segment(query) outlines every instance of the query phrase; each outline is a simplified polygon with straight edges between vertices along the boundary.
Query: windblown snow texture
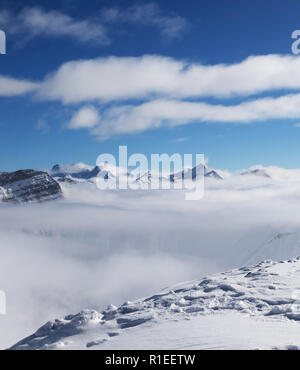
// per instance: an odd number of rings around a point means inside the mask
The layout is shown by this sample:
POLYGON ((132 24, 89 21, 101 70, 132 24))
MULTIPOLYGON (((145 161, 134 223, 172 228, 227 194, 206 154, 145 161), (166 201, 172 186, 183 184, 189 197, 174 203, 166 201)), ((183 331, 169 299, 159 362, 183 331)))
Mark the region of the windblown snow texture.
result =
POLYGON ((84 310, 75 315, 69 315, 62 319, 48 322, 32 335, 13 346, 11 350, 54 349, 151 349, 158 348, 171 349, 232 348, 239 349, 243 348, 248 349, 260 348, 269 349, 300 349, 299 327, 300 311, 298 292, 300 288, 300 257, 292 260, 277 262, 265 261, 250 267, 244 267, 186 283, 179 284, 149 297, 132 302, 126 302, 120 307, 110 306, 101 313, 94 310, 84 310))

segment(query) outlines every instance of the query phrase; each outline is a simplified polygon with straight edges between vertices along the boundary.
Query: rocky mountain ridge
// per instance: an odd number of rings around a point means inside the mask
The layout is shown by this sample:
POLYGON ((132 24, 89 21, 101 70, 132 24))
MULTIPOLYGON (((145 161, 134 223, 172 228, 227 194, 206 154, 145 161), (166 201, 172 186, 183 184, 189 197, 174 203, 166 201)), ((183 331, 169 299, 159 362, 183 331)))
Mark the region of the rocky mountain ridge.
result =
POLYGON ((62 191, 59 184, 48 173, 41 171, 37 171, 28 169, 11 172, 4 172, 0 173, 0 199, 4 202, 15 203, 36 202, 40 202, 62 198, 62 191))

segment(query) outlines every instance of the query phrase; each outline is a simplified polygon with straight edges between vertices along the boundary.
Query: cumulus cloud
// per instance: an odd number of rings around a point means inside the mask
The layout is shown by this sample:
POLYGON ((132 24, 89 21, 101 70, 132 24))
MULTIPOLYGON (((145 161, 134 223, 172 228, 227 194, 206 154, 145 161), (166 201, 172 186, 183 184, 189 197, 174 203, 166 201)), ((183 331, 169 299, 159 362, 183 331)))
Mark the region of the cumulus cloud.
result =
POLYGON ((96 108, 92 106, 84 106, 86 107, 82 107, 79 111, 74 114, 70 121, 67 125, 67 127, 71 129, 92 128, 99 122, 100 118, 99 114, 96 108))

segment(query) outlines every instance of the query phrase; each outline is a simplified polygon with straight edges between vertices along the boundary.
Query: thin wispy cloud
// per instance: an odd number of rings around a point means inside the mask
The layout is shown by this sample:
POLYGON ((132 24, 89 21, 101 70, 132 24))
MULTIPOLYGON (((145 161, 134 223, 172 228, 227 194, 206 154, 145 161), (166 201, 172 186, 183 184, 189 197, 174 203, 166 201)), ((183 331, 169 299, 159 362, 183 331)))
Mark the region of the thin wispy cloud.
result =
POLYGON ((223 123, 246 124, 273 119, 291 119, 300 118, 300 94, 293 94, 275 98, 263 98, 246 102, 236 105, 229 106, 208 104, 200 102, 190 102, 174 100, 156 100, 137 105, 126 105, 109 108, 104 112, 99 125, 91 132, 101 140, 107 139, 115 135, 137 133, 152 129, 159 128, 164 126, 173 127, 194 123, 223 123))
POLYGON ((175 14, 169 14, 161 9, 160 6, 154 3, 135 5, 128 8, 106 8, 97 12, 92 16, 84 18, 77 18, 58 10, 47 10, 42 7, 26 7, 17 14, 5 9, 0 12, 0 27, 4 29, 9 34, 19 37, 19 43, 24 44, 33 39, 38 37, 59 38, 69 38, 76 42, 98 46, 106 46, 112 43, 115 35, 115 29, 117 24, 119 30, 129 24, 136 25, 140 25, 157 29, 162 37, 170 40, 180 38, 189 28, 189 22, 184 18, 175 14))
POLYGON ((49 128, 49 124, 43 119, 39 119, 35 126, 35 128, 40 134, 44 134, 48 132, 49 128))
POLYGON ((9 97, 21 95, 31 92, 37 89, 39 85, 39 84, 35 82, 22 79, 12 78, 14 77, 2 76, 0 74, 0 97, 9 97))
POLYGON ((106 45, 110 43, 110 39, 106 32, 106 30, 102 24, 92 19, 76 19, 68 15, 56 10, 51 10, 47 11, 40 7, 27 7, 17 14, 16 15, 6 10, 2 11, 0 14, 0 26, 4 28, 7 33, 18 36, 25 42, 37 37, 51 37, 58 38, 63 37, 70 38, 79 43, 92 43, 106 45))
POLYGON ((173 139, 172 142, 176 143, 180 143, 185 142, 189 140, 187 137, 180 137, 173 139))
POLYGON ((180 38, 189 30, 191 26, 188 20, 183 17, 173 13, 164 12, 156 3, 140 4, 137 4, 126 9, 118 7, 107 8, 103 10, 101 16, 104 22, 108 24, 137 24, 146 27, 153 27, 157 29, 163 37, 171 40, 180 38))

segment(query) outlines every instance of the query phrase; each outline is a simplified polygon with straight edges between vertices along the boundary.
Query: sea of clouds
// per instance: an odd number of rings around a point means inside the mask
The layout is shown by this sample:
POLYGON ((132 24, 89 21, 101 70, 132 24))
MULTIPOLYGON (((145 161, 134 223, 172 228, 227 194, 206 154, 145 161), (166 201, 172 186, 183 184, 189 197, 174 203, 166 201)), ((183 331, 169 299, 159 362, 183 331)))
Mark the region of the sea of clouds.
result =
POLYGON ((7 315, 0 315, 0 348, 6 348, 33 332, 46 321, 87 308, 103 309, 110 303, 118 305, 126 301, 149 295, 177 282, 201 278, 205 275, 269 258, 282 259, 300 255, 300 171, 268 168, 269 177, 251 175, 243 176, 228 176, 223 180, 207 179, 204 198, 197 201, 186 201, 184 191, 99 191, 94 184, 63 184, 65 199, 61 201, 16 206, 1 204, 0 209, 0 238, 1 248, 0 271, 0 290, 5 291, 7 300, 7 315))

